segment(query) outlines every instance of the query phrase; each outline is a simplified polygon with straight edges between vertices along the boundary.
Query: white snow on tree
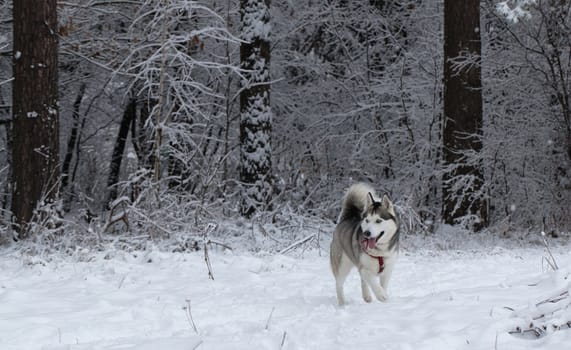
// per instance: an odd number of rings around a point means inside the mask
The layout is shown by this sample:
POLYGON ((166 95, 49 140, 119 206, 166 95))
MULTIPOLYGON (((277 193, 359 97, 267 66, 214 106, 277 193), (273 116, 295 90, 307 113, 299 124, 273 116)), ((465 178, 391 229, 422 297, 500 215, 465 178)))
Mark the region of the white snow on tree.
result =
POLYGON ((200 181, 193 171, 198 168, 195 164, 216 163, 211 159, 204 160, 197 145, 203 144, 208 132, 207 128, 220 114, 210 114, 203 106, 220 103, 221 97, 213 88, 212 77, 216 74, 231 74, 238 69, 219 57, 204 52, 204 46, 212 48, 220 43, 237 43, 238 39, 232 36, 227 30, 226 20, 208 6, 199 1, 175 0, 147 0, 140 8, 137 16, 131 25, 132 47, 131 52, 121 68, 134 78, 131 84, 134 94, 147 101, 150 112, 144 126, 149 136, 147 142, 153 153, 141 155, 152 159, 155 180, 162 179, 166 173, 169 177, 169 185, 187 189, 198 186, 200 181))
POLYGON ((241 22, 241 37, 244 41, 240 47, 240 58, 243 77, 241 81, 240 104, 240 143, 241 147, 240 168, 240 177, 243 187, 242 194, 241 213, 246 216, 250 216, 259 208, 266 208, 271 194, 271 132, 272 114, 270 104, 270 44, 269 40, 270 32, 270 25, 269 0, 242 0, 240 4, 241 22))
POLYGON ((498 12, 506 17, 510 21, 516 23, 521 20, 529 18, 531 15, 529 9, 531 6, 536 4, 538 2, 535 0, 507 0, 505 1, 499 2, 496 6, 498 12))

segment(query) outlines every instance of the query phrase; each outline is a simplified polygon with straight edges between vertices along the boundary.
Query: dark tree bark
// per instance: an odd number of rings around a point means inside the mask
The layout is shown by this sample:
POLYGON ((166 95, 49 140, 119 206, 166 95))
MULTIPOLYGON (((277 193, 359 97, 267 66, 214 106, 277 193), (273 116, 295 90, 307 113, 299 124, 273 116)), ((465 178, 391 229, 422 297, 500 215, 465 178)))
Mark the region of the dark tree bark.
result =
POLYGON ((57 76, 58 71, 57 0, 19 0, 13 2, 14 63, 13 102, 12 193, 12 211, 15 218, 15 228, 21 238, 26 236, 27 225, 32 218, 34 210, 41 200, 48 202, 53 201, 58 194, 59 171, 58 157, 59 139, 59 130, 57 76))
POLYGON ((240 147, 241 152, 240 177, 243 187, 241 209, 241 214, 247 217, 252 216, 258 209, 267 208, 272 190, 271 179, 271 122, 270 93, 270 43, 269 38, 270 0, 240 0, 240 7, 241 21, 242 27, 241 32, 242 38, 246 41, 240 44, 240 55, 241 67, 244 71, 244 78, 241 83, 240 104, 241 117, 240 122, 240 147))
POLYGON ((109 190, 108 204, 117 198, 117 188, 116 186, 119 180, 120 170, 127 138, 131 127, 136 118, 137 102, 135 98, 132 98, 129 102, 123 114, 119 129, 117 138, 113 149, 107 185, 109 190))
POLYGON ((68 141, 67 148, 62 167, 62 179, 61 186, 62 192, 64 192, 69 182, 69 172, 72 159, 75 148, 77 145, 78 134, 78 130, 80 125, 79 118, 81 103, 85 94, 86 84, 82 83, 79 88, 79 90, 75 101, 74 102, 72 115, 73 121, 72 127, 68 141))
POLYGON ((443 219, 445 223, 454 224, 459 218, 470 216, 477 218, 474 228, 479 229, 487 225, 488 217, 487 203, 480 192, 483 185, 483 172, 480 161, 476 158, 482 148, 481 138, 482 132, 482 93, 480 57, 481 53, 480 24, 480 0, 445 0, 444 19, 444 107, 443 152, 445 171, 443 178, 443 219))

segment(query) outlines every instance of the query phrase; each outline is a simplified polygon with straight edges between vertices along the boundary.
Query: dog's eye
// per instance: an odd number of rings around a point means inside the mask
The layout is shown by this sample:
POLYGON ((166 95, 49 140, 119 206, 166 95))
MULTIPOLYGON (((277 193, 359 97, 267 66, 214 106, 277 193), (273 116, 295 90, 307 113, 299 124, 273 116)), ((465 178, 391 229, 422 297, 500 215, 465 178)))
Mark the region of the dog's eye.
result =
POLYGON ((369 223, 369 219, 365 219, 365 222, 368 223, 369 223))
POLYGON ((377 219, 376 222, 377 223, 379 224, 383 221, 381 219, 377 219))

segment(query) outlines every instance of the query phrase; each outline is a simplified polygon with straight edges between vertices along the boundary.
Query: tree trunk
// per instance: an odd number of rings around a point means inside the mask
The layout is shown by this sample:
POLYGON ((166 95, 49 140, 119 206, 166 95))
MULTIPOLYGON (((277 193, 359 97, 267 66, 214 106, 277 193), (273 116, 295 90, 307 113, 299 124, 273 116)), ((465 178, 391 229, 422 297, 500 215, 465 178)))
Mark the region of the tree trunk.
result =
POLYGON ((79 88, 79 90, 75 101, 74 102, 72 115, 73 123, 69 138, 67 148, 62 167, 62 173, 61 186, 62 192, 64 192, 69 182, 69 172, 71 163, 73 156, 74 150, 76 146, 78 137, 79 122, 79 118, 81 103, 82 102, 86 87, 86 83, 82 83, 79 88))
POLYGON ((57 0, 19 0, 13 2, 13 13, 14 23, 13 27, 14 43, 13 47, 14 59, 13 105, 12 190, 12 211, 15 218, 15 228, 20 237, 24 237, 35 208, 41 201, 48 203, 56 198, 58 191, 59 176, 58 151, 59 145, 58 98, 57 81, 58 67, 57 0))
POLYGON ((472 217, 474 221, 474 229, 480 229, 487 225, 488 217, 487 203, 481 192, 484 180, 481 161, 478 157, 482 147, 481 139, 482 133, 482 109, 481 66, 480 13, 480 0, 445 0, 444 19, 444 104, 443 153, 445 172, 443 178, 443 219, 445 223, 454 224, 461 218, 472 217), (455 62, 460 64, 454 67, 455 62))
POLYGON ((246 41, 240 44, 240 60, 244 78, 241 82, 240 105, 241 118, 240 123, 240 149, 241 153, 240 178, 243 188, 241 206, 241 214, 247 217, 252 216, 257 210, 267 208, 272 190, 271 179, 271 146, 270 141, 272 116, 270 104, 270 43, 269 38, 270 0, 240 0, 241 25, 242 23, 241 38, 246 41))
POLYGON ((122 160, 127 138, 132 124, 136 120, 137 102, 133 97, 129 102, 123 114, 119 129, 117 138, 113 149, 107 185, 109 191, 108 204, 115 200, 117 197, 117 185, 119 178, 122 160))

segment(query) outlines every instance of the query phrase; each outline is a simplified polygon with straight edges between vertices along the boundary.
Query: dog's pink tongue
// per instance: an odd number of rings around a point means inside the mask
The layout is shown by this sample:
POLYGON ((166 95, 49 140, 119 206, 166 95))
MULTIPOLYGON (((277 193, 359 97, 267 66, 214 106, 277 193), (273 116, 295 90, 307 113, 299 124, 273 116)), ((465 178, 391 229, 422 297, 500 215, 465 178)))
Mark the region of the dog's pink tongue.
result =
POLYGON ((376 245, 376 241, 375 238, 368 238, 366 242, 368 249, 374 249, 376 245))

